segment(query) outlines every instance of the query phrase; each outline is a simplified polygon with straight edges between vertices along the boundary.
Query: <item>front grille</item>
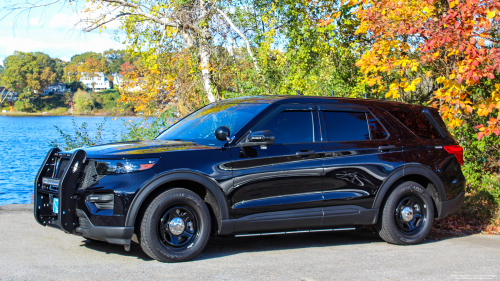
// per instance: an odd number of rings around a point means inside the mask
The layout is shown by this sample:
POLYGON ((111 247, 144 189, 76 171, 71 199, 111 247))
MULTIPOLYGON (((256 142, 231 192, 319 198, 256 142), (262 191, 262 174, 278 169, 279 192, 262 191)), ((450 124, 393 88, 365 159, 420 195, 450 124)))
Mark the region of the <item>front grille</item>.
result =
POLYGON ((84 170, 81 174, 78 181, 78 190, 82 190, 86 189, 94 184, 104 177, 104 175, 98 175, 96 169, 96 162, 92 160, 89 160, 84 170))

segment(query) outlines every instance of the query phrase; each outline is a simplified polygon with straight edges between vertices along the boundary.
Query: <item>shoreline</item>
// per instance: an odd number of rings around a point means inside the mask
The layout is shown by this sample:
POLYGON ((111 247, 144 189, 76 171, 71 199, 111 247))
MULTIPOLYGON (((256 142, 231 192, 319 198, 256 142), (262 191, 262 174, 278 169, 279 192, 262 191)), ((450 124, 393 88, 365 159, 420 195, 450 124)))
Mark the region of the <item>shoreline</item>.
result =
POLYGON ((37 113, 15 112, 8 112, 6 113, 0 113, 0 116, 11 117, 28 117, 32 116, 43 117, 54 117, 58 116, 63 117, 69 116, 74 117, 155 117, 157 116, 145 115, 115 115, 93 114, 89 114, 91 115, 85 114, 61 114, 37 113))

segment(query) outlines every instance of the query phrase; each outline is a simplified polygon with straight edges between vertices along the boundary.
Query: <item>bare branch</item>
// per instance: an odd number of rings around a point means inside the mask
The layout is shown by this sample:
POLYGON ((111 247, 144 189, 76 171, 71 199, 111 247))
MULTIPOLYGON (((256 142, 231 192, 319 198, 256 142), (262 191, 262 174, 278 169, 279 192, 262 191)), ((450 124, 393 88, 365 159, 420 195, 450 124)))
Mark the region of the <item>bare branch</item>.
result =
POLYGON ((141 6, 137 4, 128 2, 123 0, 103 0, 103 2, 114 3, 120 4, 126 7, 132 8, 136 10, 136 14, 140 15, 152 21, 161 25, 173 27, 178 28, 182 26, 180 25, 182 24, 171 21, 164 21, 160 18, 156 17, 144 12, 141 8, 141 6))
POLYGON ((262 79, 266 87, 266 90, 269 94, 269 88, 266 80, 264 76, 263 76, 257 61, 253 54, 253 52, 251 48, 250 43, 248 39, 241 30, 237 28, 233 22, 222 10, 217 7, 216 8, 216 9, 222 16, 230 26, 245 42, 248 55, 250 56, 254 64, 254 66, 257 72, 262 79))
POLYGON ((92 31, 106 24, 124 16, 132 15, 132 13, 122 13, 112 18, 101 23, 95 25, 95 27, 93 23, 91 26, 82 29, 83 31, 88 32, 92 31))

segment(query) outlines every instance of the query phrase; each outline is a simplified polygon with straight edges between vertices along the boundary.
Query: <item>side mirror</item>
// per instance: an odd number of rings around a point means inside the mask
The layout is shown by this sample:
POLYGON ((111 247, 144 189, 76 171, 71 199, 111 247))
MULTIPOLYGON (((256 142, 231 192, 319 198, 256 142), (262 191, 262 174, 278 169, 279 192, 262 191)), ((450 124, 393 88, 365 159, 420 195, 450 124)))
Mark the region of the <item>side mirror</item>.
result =
POLYGON ((230 141, 229 135, 230 137, 230 131, 228 127, 224 126, 219 126, 215 131, 215 136, 218 140, 223 141, 230 141))
POLYGON ((240 146, 245 147, 249 146, 270 145, 274 144, 275 137, 274 136, 269 130, 265 130, 261 131, 251 132, 247 137, 245 141, 240 143, 240 146))

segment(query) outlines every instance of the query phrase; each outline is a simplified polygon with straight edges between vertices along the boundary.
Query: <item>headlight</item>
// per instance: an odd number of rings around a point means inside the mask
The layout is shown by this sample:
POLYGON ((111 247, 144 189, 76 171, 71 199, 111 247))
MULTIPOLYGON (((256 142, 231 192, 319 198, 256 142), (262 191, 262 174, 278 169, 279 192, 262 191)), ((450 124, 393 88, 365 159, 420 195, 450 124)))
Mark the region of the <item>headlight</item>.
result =
POLYGON ((121 160, 96 160, 96 170, 99 175, 107 175, 128 173, 146 170, 151 168, 157 163, 159 159, 125 159, 121 160))

